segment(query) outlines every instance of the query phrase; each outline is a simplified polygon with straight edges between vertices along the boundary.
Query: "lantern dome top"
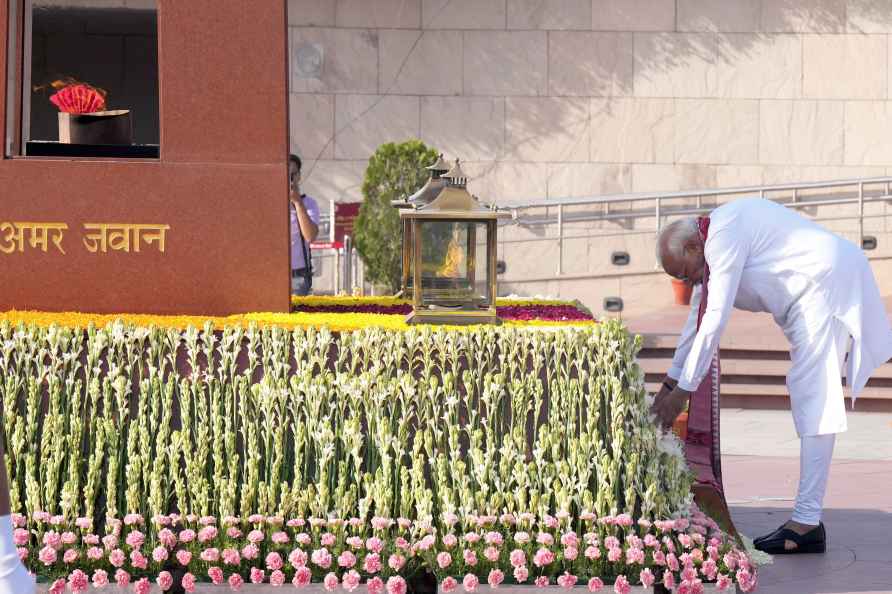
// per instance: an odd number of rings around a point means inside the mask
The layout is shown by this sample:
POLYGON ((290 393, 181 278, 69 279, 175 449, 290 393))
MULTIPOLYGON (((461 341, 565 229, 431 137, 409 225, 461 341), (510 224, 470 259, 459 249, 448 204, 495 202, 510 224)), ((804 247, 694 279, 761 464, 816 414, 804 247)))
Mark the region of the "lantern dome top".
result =
POLYGON ((426 167, 426 169, 431 170, 433 178, 438 178, 442 176, 440 175, 449 171, 450 167, 448 163, 444 158, 443 153, 439 153, 438 157, 434 163, 426 167))
POLYGON ((447 178, 450 186, 459 187, 466 187, 468 179, 468 177, 461 168, 459 159, 457 158, 452 168, 447 172, 442 175, 442 177, 447 178))

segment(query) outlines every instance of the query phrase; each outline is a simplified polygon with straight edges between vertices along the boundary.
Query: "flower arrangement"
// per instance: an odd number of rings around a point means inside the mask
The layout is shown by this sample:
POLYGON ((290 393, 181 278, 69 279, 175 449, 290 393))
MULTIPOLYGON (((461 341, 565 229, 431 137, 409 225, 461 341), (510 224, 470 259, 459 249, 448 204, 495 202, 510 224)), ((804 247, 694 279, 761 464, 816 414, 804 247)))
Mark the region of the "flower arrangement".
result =
POLYGON ((44 512, 34 512, 29 523, 24 516, 15 515, 15 540, 23 545, 33 541, 26 524, 43 533, 39 551, 22 547, 19 552, 26 560, 36 553, 40 570, 53 577, 50 593, 86 592, 89 586, 99 589, 112 585, 146 592, 152 582, 165 592, 173 586, 175 573, 186 592, 193 592, 198 581, 229 585, 234 591, 247 583, 304 587, 315 581, 330 591, 337 589, 382 594, 406 594, 407 582, 424 569, 436 574, 441 592, 474 592, 478 587, 514 584, 574 586, 585 585, 594 593, 612 585, 615 593, 628 592, 631 584, 678 586, 679 591, 701 591, 704 579, 714 583, 720 592, 737 584, 746 593, 757 586, 752 562, 717 526, 694 507, 690 518, 634 522, 629 514, 600 517, 587 512, 574 519, 567 513, 538 516, 532 513, 505 513, 495 516, 445 514, 435 523, 404 518, 291 518, 254 514, 248 517, 157 515, 148 522, 137 513, 106 522, 106 534, 95 533, 91 518, 77 518, 73 523, 44 512), (147 524, 156 535, 155 543, 149 543, 147 524))
MULTIPOLYGON (((393 330, 406 330, 410 327, 405 322, 405 314, 412 309, 408 301, 391 297, 292 297, 292 313, 258 312, 221 317, 201 316, 163 316, 132 314, 95 314, 75 312, 8 311, 0 313, 0 320, 13 324, 21 323, 43 327, 59 326, 83 329, 89 325, 104 326, 120 321, 138 326, 183 329, 190 326, 201 327, 210 322, 216 327, 235 326, 247 327, 253 324, 262 327, 278 327, 286 329, 327 327, 334 332, 356 331, 371 327, 393 330)), ((505 326, 590 326, 595 323, 594 319, 576 303, 546 300, 541 301, 500 299, 496 305, 505 326)))
POLYGON ((113 580, 131 584, 137 592, 171 583, 173 568, 185 569, 189 580, 225 580, 233 587, 251 580, 311 580, 349 589, 362 582, 371 594, 401 594, 407 580, 421 570, 435 572, 444 591, 459 582, 470 592, 482 580, 570 582, 629 584, 650 581, 720 580, 747 588, 756 583, 750 562, 714 525, 691 507, 691 480, 677 438, 653 425, 636 354, 641 344, 615 322, 557 329, 477 327, 460 331, 422 326, 397 333, 376 327, 336 334, 325 328, 187 327, 184 331, 116 323, 87 329, 0 324, 0 379, 12 508, 17 514, 17 544, 30 569, 74 591, 113 580), (372 552, 380 565, 365 565, 372 552))

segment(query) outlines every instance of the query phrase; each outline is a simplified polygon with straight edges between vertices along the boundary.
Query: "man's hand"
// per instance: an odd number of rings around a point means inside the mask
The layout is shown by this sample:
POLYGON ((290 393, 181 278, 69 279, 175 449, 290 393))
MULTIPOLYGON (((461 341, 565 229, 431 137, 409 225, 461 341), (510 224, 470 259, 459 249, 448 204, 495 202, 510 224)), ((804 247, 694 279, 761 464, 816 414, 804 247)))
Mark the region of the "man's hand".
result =
POLYGON ((669 394, 663 395, 665 388, 658 395, 651 409, 661 424, 666 428, 671 427, 677 417, 684 409, 687 403, 691 393, 676 386, 669 394))

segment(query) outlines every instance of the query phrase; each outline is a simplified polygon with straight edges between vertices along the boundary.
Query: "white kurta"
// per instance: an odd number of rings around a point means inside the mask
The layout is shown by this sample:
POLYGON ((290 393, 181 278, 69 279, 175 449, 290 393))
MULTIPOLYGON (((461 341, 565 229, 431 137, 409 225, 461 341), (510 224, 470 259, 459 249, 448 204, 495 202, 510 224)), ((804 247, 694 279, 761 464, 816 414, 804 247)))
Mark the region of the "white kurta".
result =
POLYGON ((855 399, 873 371, 892 357, 892 331, 867 258, 859 247, 777 203, 757 198, 735 200, 712 211, 704 254, 710 269, 707 306, 699 331, 696 327, 700 288, 694 288, 690 313, 680 338, 669 374, 685 390, 694 391, 706 375, 732 307, 749 311, 771 313, 790 341, 792 366, 787 378, 796 429, 800 436, 834 433, 846 430, 840 367, 851 335, 847 376, 855 399))

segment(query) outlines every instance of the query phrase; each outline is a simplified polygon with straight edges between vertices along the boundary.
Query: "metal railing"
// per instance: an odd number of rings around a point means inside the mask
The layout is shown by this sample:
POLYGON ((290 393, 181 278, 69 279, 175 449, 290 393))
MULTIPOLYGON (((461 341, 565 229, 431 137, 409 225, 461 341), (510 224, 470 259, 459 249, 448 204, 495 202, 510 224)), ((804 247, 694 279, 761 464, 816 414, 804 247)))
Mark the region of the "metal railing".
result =
MULTIPOLYGON (((658 234, 666 219, 671 217, 696 215, 709 212, 725 198, 756 196, 775 201, 787 207, 804 210, 827 206, 857 205, 857 212, 852 214, 836 213, 831 217, 810 216, 815 221, 858 220, 858 245, 864 245, 864 220, 875 218, 892 217, 892 213, 865 214, 865 205, 878 202, 892 202, 892 176, 842 180, 667 192, 650 192, 541 200, 509 205, 500 207, 513 213, 511 219, 499 222, 499 226, 554 227, 554 233, 516 239, 500 238, 500 245, 534 242, 556 241, 558 245, 557 277, 563 276, 563 245, 566 240, 582 238, 658 234), (597 229, 581 235, 566 235, 565 226, 570 223, 608 221, 630 222, 641 219, 653 219, 655 224, 645 229, 632 228, 613 231, 597 229), (713 199, 716 204, 704 204, 713 199)), ((321 217, 320 234, 327 235, 331 217, 325 214, 321 217)), ((342 288, 342 284, 335 279, 335 287, 342 288)))
POLYGON ((864 245, 864 219, 892 216, 885 214, 865 214, 865 205, 875 202, 892 202, 892 177, 869 178, 820 182, 797 183, 671 192, 652 192, 577 198, 552 199, 511 205, 504 208, 512 213, 512 218, 500 225, 545 226, 556 226, 556 233, 530 238, 500 240, 502 244, 542 241, 556 241, 558 245, 557 276, 563 273, 563 242, 568 239, 625 235, 658 234, 666 218, 707 213, 718 205, 722 198, 757 196, 775 201, 789 208, 808 209, 834 205, 857 205, 857 214, 836 214, 832 217, 810 217, 816 221, 858 220, 858 245, 864 245), (565 225, 569 223, 607 221, 633 221, 639 219, 655 219, 650 229, 629 229, 605 233, 601 232, 572 235, 565 234, 565 225), (717 204, 703 205, 706 199, 714 199, 717 204), (588 207, 580 212, 572 209, 588 207), (680 202, 686 203, 679 206, 672 206, 680 202))

